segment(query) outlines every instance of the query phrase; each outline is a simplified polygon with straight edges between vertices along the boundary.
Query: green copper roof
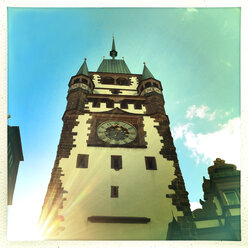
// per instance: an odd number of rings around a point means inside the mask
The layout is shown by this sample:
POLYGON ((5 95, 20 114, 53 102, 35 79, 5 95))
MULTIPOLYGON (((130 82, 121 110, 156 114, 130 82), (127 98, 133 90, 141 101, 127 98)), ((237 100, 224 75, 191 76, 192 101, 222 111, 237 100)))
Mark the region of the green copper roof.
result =
POLYGON ((104 59, 100 65, 97 71, 98 72, 116 73, 120 73, 129 74, 131 73, 124 60, 112 59, 104 59))
POLYGON ((97 72, 117 73, 131 74, 131 73, 124 60, 115 59, 115 58, 117 55, 117 51, 116 51, 114 38, 113 36, 112 49, 110 52, 110 57, 111 55, 112 59, 103 59, 103 60, 98 69, 97 72))
POLYGON ((86 62, 86 58, 85 60, 78 72, 77 75, 83 74, 84 75, 89 76, 88 69, 86 62))
POLYGON ((154 78, 154 77, 147 67, 146 66, 144 63, 144 67, 142 76, 142 80, 144 80, 150 78, 154 78))

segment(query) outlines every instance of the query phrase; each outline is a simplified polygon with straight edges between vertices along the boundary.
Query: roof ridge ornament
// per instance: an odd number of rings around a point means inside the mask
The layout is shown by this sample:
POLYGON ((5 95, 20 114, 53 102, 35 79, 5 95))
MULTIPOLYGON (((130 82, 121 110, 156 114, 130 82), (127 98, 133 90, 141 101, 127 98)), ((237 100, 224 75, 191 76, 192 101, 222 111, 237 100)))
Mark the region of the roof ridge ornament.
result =
POLYGON ((111 52, 110 50, 110 56, 113 58, 111 59, 115 59, 116 55, 117 57, 117 52, 115 46, 114 36, 113 34, 112 48, 111 52))

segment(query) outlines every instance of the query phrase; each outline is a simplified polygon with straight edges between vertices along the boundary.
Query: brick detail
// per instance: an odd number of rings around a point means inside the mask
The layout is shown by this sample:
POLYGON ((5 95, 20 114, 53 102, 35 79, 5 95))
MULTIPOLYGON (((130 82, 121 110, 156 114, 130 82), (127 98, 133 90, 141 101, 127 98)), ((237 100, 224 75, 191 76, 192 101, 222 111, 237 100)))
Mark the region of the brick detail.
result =
POLYGON ((164 105, 164 100, 162 95, 157 95, 159 94, 155 93, 150 95, 146 98, 145 104, 144 104, 146 108, 146 114, 150 115, 152 114, 156 114, 160 113, 161 114, 165 114, 164 105))
POLYGON ((172 199, 172 203, 176 206, 179 211, 183 211, 184 215, 191 215, 190 205, 189 202, 188 197, 188 193, 186 190, 184 182, 179 165, 176 150, 170 130, 168 116, 164 114, 157 114, 152 116, 159 125, 154 127, 158 128, 157 129, 159 134, 162 138, 161 142, 163 143, 162 150, 161 148, 160 155, 161 153, 165 159, 169 160, 174 161, 175 173, 176 178, 170 183, 172 184, 168 187, 176 192, 173 194, 169 194, 165 196, 172 199))
POLYGON ((182 234, 181 239, 194 239, 195 235, 195 225, 192 218, 192 213, 190 208, 190 204, 188 198, 188 193, 186 190, 184 181, 182 176, 177 157, 176 150, 170 130, 169 125, 169 121, 168 117, 164 114, 157 114, 152 116, 159 125, 154 127, 158 128, 157 129, 159 134, 162 138, 161 142, 163 143, 162 150, 161 148, 160 154, 162 154, 164 158, 168 160, 175 161, 173 165, 175 169, 174 173, 176 177, 167 188, 174 190, 174 193, 170 194, 166 194, 166 197, 172 199, 172 204, 175 205, 178 211, 183 211, 184 215, 183 217, 178 217, 178 222, 180 226, 182 234))
POLYGON ((67 98, 67 102, 66 111, 65 113, 69 111, 76 110, 80 112, 86 112, 85 109, 85 103, 87 103, 87 96, 85 92, 81 89, 76 89, 78 90, 69 91, 67 98))
POLYGON ((61 215, 59 215, 59 209, 63 209, 63 201, 67 199, 63 196, 68 192, 64 190, 61 179, 64 175, 61 167, 59 167, 59 163, 61 158, 68 158, 70 155, 71 149, 76 146, 73 144, 74 138, 72 137, 78 133, 72 132, 73 128, 79 124, 77 120, 79 114, 65 114, 63 117, 63 122, 64 122, 61 135, 53 170, 52 171, 50 180, 42 209, 42 211, 39 222, 40 222, 40 225, 44 225, 44 221, 49 221, 48 226, 56 224, 56 225, 53 231, 56 233, 56 231, 63 230, 63 226, 60 225, 64 218, 61 218, 61 215))
POLYGON ((164 107, 164 102, 163 97, 156 94, 146 97, 145 105, 146 109, 146 114, 151 116, 152 119, 153 117, 158 124, 154 126, 158 131, 159 135, 162 137, 161 142, 163 145, 161 149, 160 153, 166 159, 174 162, 173 166, 175 169, 174 173, 176 177, 167 188, 174 190, 174 193, 165 195, 166 198, 171 198, 173 206, 174 204, 178 211, 182 211, 185 215, 182 217, 178 217, 178 222, 181 228, 182 234, 182 239, 194 239, 195 233, 195 225, 192 219, 192 213, 190 208, 190 204, 188 198, 188 193, 186 190, 184 181, 181 172, 178 161, 176 150, 171 133, 169 123, 170 125, 169 119, 165 112, 164 107))

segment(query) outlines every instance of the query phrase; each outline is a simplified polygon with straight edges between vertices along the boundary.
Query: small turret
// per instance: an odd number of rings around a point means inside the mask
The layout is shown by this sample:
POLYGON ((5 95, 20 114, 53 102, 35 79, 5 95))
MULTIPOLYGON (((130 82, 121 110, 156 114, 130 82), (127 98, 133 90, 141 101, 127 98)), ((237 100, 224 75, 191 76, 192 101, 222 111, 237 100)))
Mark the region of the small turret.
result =
POLYGON ((152 94, 162 94, 162 87, 160 81, 156 80, 150 71, 147 67, 144 61, 144 66, 142 75, 141 80, 138 87, 138 91, 141 96, 144 96, 152 94))
POLYGON ((84 112, 84 108, 87 97, 87 95, 92 93, 94 88, 94 83, 93 83, 89 73, 86 61, 86 57, 83 63, 76 75, 72 77, 69 83, 69 89, 67 99, 67 105, 66 112, 76 111, 77 112, 84 112))

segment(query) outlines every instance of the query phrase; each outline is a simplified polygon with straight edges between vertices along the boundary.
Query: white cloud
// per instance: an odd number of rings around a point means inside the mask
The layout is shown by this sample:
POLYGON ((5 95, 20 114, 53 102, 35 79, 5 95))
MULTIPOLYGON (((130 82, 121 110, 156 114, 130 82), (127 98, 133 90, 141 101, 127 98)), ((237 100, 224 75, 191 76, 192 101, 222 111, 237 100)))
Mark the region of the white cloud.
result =
POLYGON ((190 205, 191 211, 194 211, 195 209, 202 208, 202 205, 198 202, 190 202, 190 205))
POLYGON ((195 117, 199 117, 197 118, 204 119, 213 120, 215 117, 216 111, 212 112, 213 113, 209 112, 210 108, 209 107, 205 105, 201 105, 200 107, 195 106, 197 105, 193 105, 189 107, 186 112, 186 118, 189 119, 193 119, 195 117))
POLYGON ((172 135, 174 139, 174 140, 181 139, 182 139, 184 135, 188 130, 191 125, 192 127, 192 124, 190 123, 185 124, 187 125, 179 125, 175 127, 172 131, 172 135))
POLYGON ((201 161, 206 163, 213 164, 213 161, 217 158, 223 159, 228 163, 232 163, 236 165, 239 170, 240 168, 240 118, 235 118, 230 120, 225 124, 220 126, 220 130, 216 131, 216 132, 204 134, 200 133, 194 133, 190 128, 192 124, 188 125, 188 124, 174 128, 172 133, 177 135, 176 138, 184 138, 184 144, 187 148, 191 150, 191 154, 195 159, 197 164, 201 161))

